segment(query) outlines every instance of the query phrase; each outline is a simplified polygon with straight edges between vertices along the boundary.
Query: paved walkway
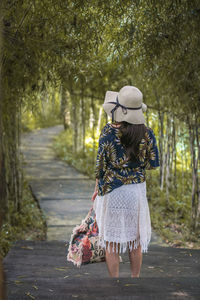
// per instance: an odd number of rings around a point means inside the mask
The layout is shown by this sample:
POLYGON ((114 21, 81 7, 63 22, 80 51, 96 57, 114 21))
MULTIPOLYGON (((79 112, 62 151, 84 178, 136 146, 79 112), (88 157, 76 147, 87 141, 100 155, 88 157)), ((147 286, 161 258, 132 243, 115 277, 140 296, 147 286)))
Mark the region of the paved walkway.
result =
POLYGON ((24 136, 22 144, 23 144, 22 150, 25 158, 26 164, 24 167, 33 192, 39 201, 41 207, 47 218, 47 240, 69 240, 70 235, 73 227, 79 223, 87 213, 92 204, 90 200, 91 195, 94 188, 94 183, 86 176, 80 173, 70 166, 54 157, 54 153, 51 147, 52 143, 52 138, 58 134, 63 129, 62 125, 50 128, 40 130, 24 136))
POLYGON ((52 138, 62 130, 62 125, 50 128, 43 129, 27 134, 23 137, 22 148, 26 163, 24 167, 33 192, 37 198, 41 207, 47 218, 47 241, 19 241, 14 244, 4 261, 7 278, 8 299, 18 300, 27 299, 103 299, 158 299, 162 298, 167 299, 197 299, 200 292, 200 286, 199 277, 200 273, 199 266, 200 250, 178 249, 169 247, 153 232, 148 254, 143 254, 143 262, 140 279, 130 279, 130 266, 127 255, 123 255, 123 261, 120 265, 120 280, 108 278, 106 263, 87 265, 77 269, 70 263, 66 262, 66 251, 65 242, 69 240, 73 227, 81 222, 86 215, 92 203, 90 199, 94 189, 94 182, 68 165, 56 159, 51 148, 52 138))

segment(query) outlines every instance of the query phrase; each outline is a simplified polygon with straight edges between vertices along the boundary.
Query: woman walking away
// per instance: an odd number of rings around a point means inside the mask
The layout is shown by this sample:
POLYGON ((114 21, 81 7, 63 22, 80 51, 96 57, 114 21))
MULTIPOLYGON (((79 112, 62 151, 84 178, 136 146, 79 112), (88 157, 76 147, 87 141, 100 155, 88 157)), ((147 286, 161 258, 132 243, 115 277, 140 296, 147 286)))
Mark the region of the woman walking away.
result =
POLYGON ((159 157, 157 145, 153 130, 145 125, 145 121, 143 113, 148 107, 142 102, 143 96, 140 90, 133 86, 124 86, 119 92, 107 91, 103 107, 106 113, 112 118, 112 122, 105 125, 100 135, 95 174, 96 174, 96 183, 92 201, 94 201, 94 208, 96 215, 96 219, 99 230, 99 243, 106 251, 106 261, 109 274, 112 277, 119 277, 119 253, 128 251, 131 265, 131 277, 139 277, 142 261, 142 253, 147 252, 151 237, 151 225, 149 208, 146 196, 146 183, 145 170, 154 169, 159 166, 159 157))

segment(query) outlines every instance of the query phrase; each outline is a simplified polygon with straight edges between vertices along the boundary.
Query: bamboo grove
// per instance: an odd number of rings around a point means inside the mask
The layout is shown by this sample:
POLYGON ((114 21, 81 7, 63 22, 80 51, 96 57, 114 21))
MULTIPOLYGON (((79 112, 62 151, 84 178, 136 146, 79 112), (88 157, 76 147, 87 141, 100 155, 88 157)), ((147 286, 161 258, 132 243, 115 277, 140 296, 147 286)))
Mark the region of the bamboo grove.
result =
POLYGON ((185 189, 191 189, 191 223, 193 230, 199 227, 200 213, 199 169, 200 153, 199 139, 200 103, 199 83, 200 77, 200 6, 198 1, 174 0, 157 1, 153 0, 129 1, 116 0, 106 1, 90 0, 65 1, 59 0, 30 1, 24 0, 9 1, 3 0, 1 4, 0 15, 0 79, 1 83, 0 102, 0 190, 1 218, 6 219, 12 218, 7 211, 11 203, 16 210, 20 211, 20 200, 23 196, 21 162, 19 147, 22 128, 22 115, 25 110, 34 112, 45 96, 54 91, 59 94, 61 112, 65 129, 72 128, 74 152, 81 150, 86 151, 86 135, 90 132, 95 149, 96 137, 95 133, 105 125, 106 120, 101 108, 106 90, 118 90, 125 85, 136 85, 143 93, 148 109, 146 116, 148 125, 150 123, 156 134, 160 153, 160 190, 166 189, 166 205, 170 205, 170 191, 172 186, 182 190, 183 202, 185 189), (185 171, 190 172, 192 187, 177 185, 177 170, 182 170, 182 177, 185 171))

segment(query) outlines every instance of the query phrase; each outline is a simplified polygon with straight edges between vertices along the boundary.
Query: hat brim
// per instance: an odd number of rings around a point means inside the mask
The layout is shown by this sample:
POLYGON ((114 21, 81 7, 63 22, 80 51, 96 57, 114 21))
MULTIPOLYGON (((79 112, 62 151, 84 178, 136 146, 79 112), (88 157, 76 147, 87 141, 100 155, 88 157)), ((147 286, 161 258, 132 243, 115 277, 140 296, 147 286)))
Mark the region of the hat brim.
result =
MULTIPOLYGON (((114 115, 114 120, 118 122, 126 121, 127 122, 131 124, 143 124, 145 123, 145 119, 143 113, 143 106, 145 112, 147 108, 146 104, 142 103, 142 108, 138 110, 131 110, 127 109, 127 113, 125 115, 121 107, 119 107, 115 110, 114 115)), ((107 91, 105 96, 105 100, 103 106, 104 110, 107 114, 108 116, 112 118, 112 115, 111 110, 114 108, 115 104, 109 103, 107 102, 115 102, 116 104, 116 99, 119 93, 117 92, 111 91, 107 91)))

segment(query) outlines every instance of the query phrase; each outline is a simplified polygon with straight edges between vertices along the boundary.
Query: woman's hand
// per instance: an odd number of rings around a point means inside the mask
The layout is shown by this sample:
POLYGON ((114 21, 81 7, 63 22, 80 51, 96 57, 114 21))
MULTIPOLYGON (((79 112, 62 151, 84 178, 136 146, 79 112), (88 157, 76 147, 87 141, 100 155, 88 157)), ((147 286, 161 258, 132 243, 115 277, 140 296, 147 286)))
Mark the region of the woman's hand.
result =
POLYGON ((95 191, 93 194, 92 199, 92 201, 93 203, 98 193, 98 191, 95 191))

